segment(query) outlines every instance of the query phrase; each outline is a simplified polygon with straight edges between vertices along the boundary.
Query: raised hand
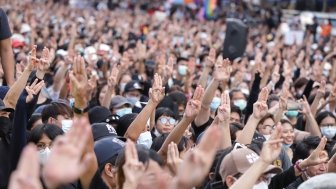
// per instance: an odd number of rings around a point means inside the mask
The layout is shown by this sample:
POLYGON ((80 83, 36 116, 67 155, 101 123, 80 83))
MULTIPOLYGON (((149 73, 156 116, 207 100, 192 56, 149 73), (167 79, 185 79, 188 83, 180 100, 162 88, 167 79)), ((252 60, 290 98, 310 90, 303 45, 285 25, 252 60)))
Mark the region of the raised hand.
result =
POLYGON ((213 127, 209 127, 202 138, 200 143, 195 149, 188 152, 185 157, 181 165, 179 166, 176 178, 178 184, 179 182, 179 186, 171 187, 172 188, 191 188, 200 184, 208 174, 209 170, 215 156, 216 150, 218 149, 222 135, 220 131, 219 127, 215 126, 213 127))
POLYGON ((74 118, 73 124, 69 132, 62 136, 59 136, 53 143, 53 148, 45 164, 42 172, 42 176, 48 188, 57 188, 58 186, 70 183, 76 180, 87 171, 88 165, 94 157, 90 154, 85 154, 83 157, 91 132, 90 125, 87 118, 83 117, 80 119, 74 118))
POLYGON ((230 97, 228 93, 226 92, 224 93, 222 93, 221 98, 221 104, 218 108, 217 118, 222 122, 227 121, 227 123, 230 119, 231 108, 230 101, 230 97))
POLYGON ((164 98, 165 93, 165 89, 166 88, 162 87, 162 80, 160 76, 156 73, 154 76, 154 79, 153 84, 151 89, 150 87, 149 94, 150 100, 157 104, 164 98))
POLYGON ((167 82, 169 78, 173 75, 174 67, 175 57, 172 55, 170 55, 168 60, 168 64, 165 67, 164 73, 164 77, 166 80, 167 82))
POLYGON ((217 60, 215 66, 214 74, 213 76, 215 80, 220 81, 226 81, 230 78, 231 70, 232 70, 231 66, 231 62, 227 59, 224 59, 224 61, 221 55, 220 55, 217 60))
POLYGON ((110 89, 114 89, 117 84, 118 80, 117 82, 119 74, 119 69, 117 64, 114 64, 112 68, 112 70, 109 77, 107 81, 108 86, 110 89))
POLYGON ((258 100, 253 106, 253 116, 257 119, 261 119, 266 115, 268 111, 268 107, 266 103, 266 102, 268 98, 268 94, 269 92, 267 88, 265 87, 264 87, 259 94, 258 99, 258 100))
POLYGON ((36 146, 30 144, 26 146, 21 155, 20 161, 19 161, 17 169, 12 173, 9 184, 9 189, 41 189, 43 188, 39 178, 40 167, 39 163, 38 154, 36 146))
POLYGON ((37 70, 44 73, 49 69, 51 60, 51 56, 49 55, 51 55, 48 48, 44 47, 42 53, 42 57, 41 57, 38 65, 37 70))
POLYGON ((302 113, 306 115, 311 113, 311 109, 309 104, 305 96, 304 95, 302 100, 301 98, 299 101, 300 105, 301 103, 302 111, 299 111, 302 113))
POLYGON ((125 163, 122 168, 125 176, 124 187, 122 188, 136 188, 139 182, 141 177, 144 175, 145 167, 139 160, 137 150, 134 143, 130 140, 127 140, 125 148, 125 163))
POLYGON ((304 160, 300 163, 300 167, 303 168, 310 166, 319 165, 317 164, 325 163, 329 160, 327 152, 324 149, 327 142, 327 138, 326 137, 322 137, 320 142, 318 146, 309 156, 309 157, 304 160))
POLYGON ((277 123, 276 127, 272 134, 270 139, 263 143, 263 146, 260 155, 261 160, 268 164, 271 164, 279 155, 281 151, 282 143, 283 140, 281 138, 281 122, 277 123))
POLYGON ((320 84, 320 86, 318 90, 317 91, 317 95, 318 95, 323 98, 326 92, 326 81, 324 80, 322 80, 320 84))
POLYGON ((20 63, 16 64, 16 79, 20 78, 20 77, 22 74, 25 68, 25 65, 24 67, 22 60, 20 63))
POLYGON ((28 63, 26 69, 28 69, 30 71, 35 70, 39 63, 39 59, 36 56, 36 51, 37 47, 35 44, 32 49, 29 53, 28 58, 28 63))
POLYGON ((211 48, 209 54, 210 55, 206 58, 206 62, 205 63, 207 67, 212 68, 214 66, 216 59, 216 50, 215 48, 211 48))
POLYGON ((185 111, 185 116, 188 118, 195 118, 199 112, 201 108, 201 104, 204 94, 204 89, 200 86, 198 86, 195 91, 192 99, 188 101, 185 111))
POLYGON ((26 98, 26 103, 27 103, 31 102, 34 96, 32 96, 38 94, 40 90, 41 90, 44 85, 44 81, 43 80, 38 83, 37 84, 38 80, 39 79, 35 79, 33 83, 29 86, 26 86, 25 89, 26 90, 28 94, 26 98))
POLYGON ((280 78, 279 69, 279 64, 276 64, 273 71, 271 78, 271 80, 274 85, 278 82, 280 78))
POLYGON ((180 159, 179 154, 178 148, 176 143, 172 142, 168 145, 167 158, 167 164, 172 173, 175 175, 178 169, 178 168, 182 162, 182 159, 180 159))
MULTIPOLYGON (((76 100, 81 101, 85 100, 82 98, 87 94, 88 84, 88 79, 87 74, 85 68, 85 63, 83 57, 79 56, 78 56, 74 58, 73 71, 70 72, 70 78, 72 86, 72 94, 74 97, 76 103, 76 100)), ((82 104, 81 102, 81 106, 85 106, 88 104, 84 104, 87 102, 83 102, 82 104)))

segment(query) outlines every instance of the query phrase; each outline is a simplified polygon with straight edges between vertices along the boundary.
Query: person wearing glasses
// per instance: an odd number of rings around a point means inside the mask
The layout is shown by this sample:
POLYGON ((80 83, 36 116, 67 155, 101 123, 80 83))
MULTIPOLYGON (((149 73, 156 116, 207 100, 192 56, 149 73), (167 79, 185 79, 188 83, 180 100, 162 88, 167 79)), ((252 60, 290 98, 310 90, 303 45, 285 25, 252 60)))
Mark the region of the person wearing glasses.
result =
POLYGON ((177 122, 174 112, 168 108, 162 107, 161 107, 157 109, 155 113, 155 125, 151 133, 152 133, 152 137, 153 139, 162 135, 162 134, 169 133, 172 131, 177 122))

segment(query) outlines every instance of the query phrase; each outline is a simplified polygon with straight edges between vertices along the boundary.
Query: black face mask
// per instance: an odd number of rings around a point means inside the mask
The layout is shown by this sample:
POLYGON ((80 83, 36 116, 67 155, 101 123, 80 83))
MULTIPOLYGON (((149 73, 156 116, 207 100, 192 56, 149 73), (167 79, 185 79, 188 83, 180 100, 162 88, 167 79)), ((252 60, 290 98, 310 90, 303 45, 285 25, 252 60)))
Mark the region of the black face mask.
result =
POLYGON ((12 123, 10 119, 8 117, 0 116, 0 137, 6 137, 8 134, 10 130, 12 123))

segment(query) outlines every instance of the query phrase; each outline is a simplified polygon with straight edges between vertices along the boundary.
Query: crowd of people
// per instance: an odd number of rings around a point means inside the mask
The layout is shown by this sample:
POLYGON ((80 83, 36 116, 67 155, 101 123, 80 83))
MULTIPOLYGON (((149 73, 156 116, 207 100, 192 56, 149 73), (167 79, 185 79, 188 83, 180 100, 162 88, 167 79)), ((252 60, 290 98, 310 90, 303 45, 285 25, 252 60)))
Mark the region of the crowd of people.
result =
POLYGON ((303 26, 296 18, 290 21, 281 19, 281 12, 273 7, 260 7, 245 1, 219 1, 211 17, 205 17, 201 1, 188 1, 187 5, 174 5, 172 1, 156 1, 151 4, 145 1, 124 1, 113 4, 96 3, 92 6, 80 1, 74 4, 63 1, 27 1, 13 0, 0 3, 0 76, 2 83, 0 91, 0 188, 19 189, 91 188, 128 189, 192 189, 196 188, 215 189, 223 188, 238 189, 336 189, 336 145, 336 38, 332 34, 332 22, 328 21, 321 23, 314 19, 313 25, 303 26), (232 17, 243 20, 249 26, 245 54, 231 61, 222 55, 227 26, 226 19, 232 17), (290 35, 292 31, 302 31, 300 40, 290 35))

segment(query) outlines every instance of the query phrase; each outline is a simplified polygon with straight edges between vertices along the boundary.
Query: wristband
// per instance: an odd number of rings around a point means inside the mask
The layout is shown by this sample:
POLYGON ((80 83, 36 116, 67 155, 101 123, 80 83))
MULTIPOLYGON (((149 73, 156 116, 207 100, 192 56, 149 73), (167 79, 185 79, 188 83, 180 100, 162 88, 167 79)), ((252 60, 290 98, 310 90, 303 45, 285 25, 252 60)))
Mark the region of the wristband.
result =
POLYGON ((79 114, 83 114, 87 112, 88 112, 89 108, 90 107, 87 107, 83 109, 76 108, 74 105, 73 108, 74 113, 79 114))
POLYGON ((307 169, 303 169, 300 167, 300 163, 304 160, 300 159, 297 161, 296 160, 295 167, 299 172, 303 172, 307 169))

